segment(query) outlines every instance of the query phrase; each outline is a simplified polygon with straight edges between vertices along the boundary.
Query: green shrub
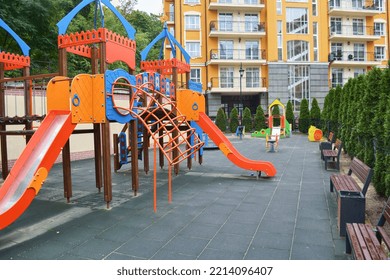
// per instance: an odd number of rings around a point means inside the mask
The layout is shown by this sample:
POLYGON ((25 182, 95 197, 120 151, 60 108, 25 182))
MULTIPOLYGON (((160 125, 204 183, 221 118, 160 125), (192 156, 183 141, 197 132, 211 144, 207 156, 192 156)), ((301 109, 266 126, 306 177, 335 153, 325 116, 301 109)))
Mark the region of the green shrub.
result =
POLYGON ((262 105, 258 105, 254 119, 254 129, 255 131, 259 131, 267 127, 266 125, 264 112, 261 106, 262 105))
POLYGON ((292 102, 290 100, 287 102, 286 109, 286 120, 291 124, 293 129, 294 129, 295 123, 295 116, 293 110, 292 102))
POLYGON ((217 113, 216 120, 216 124, 219 129, 223 132, 225 132, 227 127, 227 118, 225 112, 223 108, 220 108, 217 113))
POLYGON ((272 110, 271 114, 272 112, 273 120, 273 127, 277 127, 280 126, 280 109, 278 105, 274 106, 273 106, 272 110))
POLYGON ((299 131, 303 133, 308 133, 309 128, 310 124, 310 116, 308 100, 304 98, 301 102, 299 120, 299 131))
POLYGON ((230 115, 230 131, 234 133, 235 133, 239 124, 239 120, 238 109, 235 107, 234 107, 231 112, 230 115))
POLYGON ((247 107, 246 106, 243 112, 243 120, 242 125, 245 126, 245 130, 249 132, 250 131, 252 130, 252 117, 250 109, 247 107))
POLYGON ((313 98, 312 103, 312 104, 310 112, 310 124, 316 126, 314 127, 320 128, 321 111, 316 98, 313 98))

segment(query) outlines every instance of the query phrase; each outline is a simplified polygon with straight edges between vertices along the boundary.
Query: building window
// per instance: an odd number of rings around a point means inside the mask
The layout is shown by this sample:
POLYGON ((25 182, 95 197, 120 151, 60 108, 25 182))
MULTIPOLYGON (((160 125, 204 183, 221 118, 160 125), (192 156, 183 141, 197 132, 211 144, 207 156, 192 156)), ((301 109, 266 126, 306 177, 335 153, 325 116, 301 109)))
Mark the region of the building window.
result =
POLYGON ((313 59, 314 61, 318 61, 318 24, 317 22, 313 22, 313 55, 314 55, 313 59))
POLYGON ((186 50, 191 57, 191 58, 195 58, 200 57, 200 42, 186 42, 186 50))
POLYGON ((354 78, 356 78, 360 75, 364 75, 366 71, 365 70, 364 68, 355 68, 354 71, 354 78))
POLYGON ((245 14, 245 31, 248 32, 258 31, 259 23, 258 15, 256 14, 245 14))
POLYGON ((353 57, 351 58, 349 57, 347 58, 356 61, 364 61, 365 59, 365 45, 360 43, 355 43, 354 46, 353 57))
POLYGON ((277 15, 282 15, 282 0, 276 0, 276 9, 277 15))
POLYGON ((383 46, 375 46, 375 60, 378 61, 385 60, 385 47, 383 46))
POLYGON ((170 4, 169 7, 169 21, 174 21, 174 4, 170 4))
POLYGON ((220 59, 233 59, 233 49, 234 44, 233 40, 222 40, 219 42, 220 48, 220 59))
POLYGON ((377 10, 382 11, 384 11, 384 7, 383 0, 374 0, 374 6, 375 6, 377 10))
POLYGON ((317 4, 317 0, 312 0, 312 14, 313 16, 317 16, 317 9, 318 5, 317 4))
POLYGON ((192 68, 194 69, 191 69, 190 74, 190 80, 197 83, 201 83, 201 70, 196 68, 192 68))
POLYGON ((287 42, 287 60, 290 61, 309 61, 309 49, 308 42, 300 40, 292 40, 287 42))
POLYGON ((245 59, 250 60, 258 60, 259 58, 259 42, 257 41, 246 41, 245 44, 245 59))
POLYGON ((259 0, 245 0, 244 3, 247 4, 254 4, 255 5, 259 3, 259 0))
POLYGON ((338 86, 338 85, 342 86, 343 84, 343 68, 333 68, 332 71, 331 76, 332 84, 332 88, 334 88, 338 86))
POLYGON ((287 33, 292 34, 308 34, 308 18, 307 9, 305 8, 286 8, 286 21, 287 33))
POLYGON ((256 88, 260 87, 260 81, 259 68, 247 68, 246 71, 246 87, 249 88, 256 88))
POLYGON ((385 24, 381 22, 375 22, 374 25, 374 34, 377 36, 384 36, 385 34, 385 24))
POLYGON ((340 8, 341 6, 341 0, 330 0, 329 3, 329 7, 332 8, 340 8))
POLYGON ((232 0, 219 0, 218 3, 222 3, 231 4, 232 2, 232 0))
POLYGON ((185 29, 188 30, 200 30, 200 16, 198 15, 185 15, 185 29))
POLYGON ((307 3, 309 1, 307 0, 286 0, 286 2, 303 2, 307 3))
POLYGON ((232 67, 222 67, 220 70, 220 87, 223 88, 233 88, 234 84, 234 68, 232 67))
POLYGON ((219 31, 233 31, 233 14, 231 13, 220 13, 219 16, 219 31))
POLYGON ((364 20, 362 19, 353 19, 353 35, 364 35, 364 20))
POLYGON ((330 25, 330 29, 331 35, 336 34, 342 34, 342 18, 336 18, 332 17, 331 20, 330 25))
POLYGON ((334 58, 334 60, 342 60, 343 54, 343 44, 341 43, 332 43, 331 46, 331 52, 334 58))
POLYGON ((362 9, 363 7, 363 0, 352 0, 352 7, 356 9, 362 9))
POLYGON ((289 98, 292 102, 294 111, 299 111, 301 102, 303 98, 310 100, 309 66, 305 65, 289 65, 288 77, 289 85, 288 87, 289 91, 289 98))
POLYGON ((282 25, 283 27, 282 21, 278 20, 277 23, 277 35, 278 53, 278 59, 279 61, 283 59, 283 40, 282 25))

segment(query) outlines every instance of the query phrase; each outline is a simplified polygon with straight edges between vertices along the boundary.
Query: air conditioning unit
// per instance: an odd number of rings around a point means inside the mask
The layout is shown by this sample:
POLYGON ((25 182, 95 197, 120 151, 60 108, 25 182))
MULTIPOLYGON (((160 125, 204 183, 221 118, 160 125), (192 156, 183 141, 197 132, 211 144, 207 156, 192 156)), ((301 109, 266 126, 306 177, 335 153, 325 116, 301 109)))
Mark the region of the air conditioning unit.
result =
POLYGON ((211 56, 212 59, 218 59, 218 54, 216 53, 212 53, 211 56))

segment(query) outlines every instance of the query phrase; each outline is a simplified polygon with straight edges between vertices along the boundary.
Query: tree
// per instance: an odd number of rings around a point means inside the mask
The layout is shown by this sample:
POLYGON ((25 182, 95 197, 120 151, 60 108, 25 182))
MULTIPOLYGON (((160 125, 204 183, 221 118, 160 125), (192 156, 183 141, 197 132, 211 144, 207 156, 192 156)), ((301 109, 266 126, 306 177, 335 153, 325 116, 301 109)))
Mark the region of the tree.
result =
POLYGON ((318 128, 320 124, 321 112, 321 111, 316 98, 313 98, 312 103, 312 105, 310 111, 310 124, 315 126, 318 128))
POLYGON ((243 126, 245 126, 245 130, 249 132, 250 131, 252 130, 252 115, 250 109, 247 107, 246 106, 243 112, 243 126))
POLYGON ((287 103, 286 108, 286 119, 291 125, 294 130, 295 122, 295 116, 293 110, 293 108, 291 100, 290 99, 287 103))
POLYGON ((234 107, 231 112, 230 115, 230 131, 234 133, 235 133, 239 124, 238 108, 234 107))
POLYGON ((331 126, 331 130, 338 135, 339 120, 338 119, 339 109, 342 91, 342 89, 340 85, 338 85, 335 89, 333 93, 331 107, 330 116, 331 126))
POLYGON ((304 98, 301 102, 299 120, 299 131, 303 133, 308 133, 309 128, 310 124, 310 116, 308 100, 304 98))
POLYGON ((261 106, 262 105, 258 105, 254 119, 254 127, 255 131, 259 131, 267 127, 266 125, 264 112, 261 106))
POLYGON ((225 112, 223 108, 219 108, 218 112, 217 110, 216 123, 217 127, 223 132, 225 132, 227 127, 227 120, 225 112))
POLYGON ((328 93, 325 97, 323 109, 321 114, 321 118, 323 125, 323 130, 329 132, 331 131, 330 122, 332 108, 332 104, 335 90, 333 87, 332 89, 330 89, 328 93))

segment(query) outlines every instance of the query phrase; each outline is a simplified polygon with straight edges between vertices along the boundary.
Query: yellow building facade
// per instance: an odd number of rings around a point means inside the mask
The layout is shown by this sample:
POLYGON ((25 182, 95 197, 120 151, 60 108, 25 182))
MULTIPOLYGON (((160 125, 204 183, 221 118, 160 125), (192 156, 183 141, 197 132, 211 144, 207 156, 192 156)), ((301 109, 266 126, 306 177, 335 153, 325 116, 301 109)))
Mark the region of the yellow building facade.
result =
MULTIPOLYGON (((321 107, 330 88, 343 84, 350 78, 369 71, 373 67, 386 67, 388 59, 389 2, 384 0, 227 0, 163 0, 164 17, 170 31, 191 56, 191 80, 202 83, 203 92, 206 96, 208 114, 214 118, 218 109, 222 106, 228 114, 233 107, 241 108, 249 107, 254 114, 259 104, 265 110, 272 101, 277 98, 284 104, 291 99, 295 113, 299 112, 301 100, 305 98, 310 101, 316 98, 321 107)), ((167 58, 171 53, 168 45, 164 51, 167 58)))

